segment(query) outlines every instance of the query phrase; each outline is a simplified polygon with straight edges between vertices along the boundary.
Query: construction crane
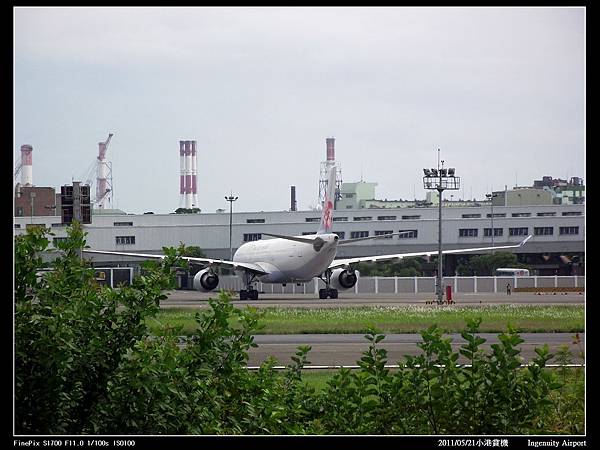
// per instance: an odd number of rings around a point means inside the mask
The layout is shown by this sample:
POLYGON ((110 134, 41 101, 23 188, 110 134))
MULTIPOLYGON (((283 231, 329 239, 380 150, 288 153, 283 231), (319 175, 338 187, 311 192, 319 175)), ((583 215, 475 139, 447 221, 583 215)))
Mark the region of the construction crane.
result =
POLYGON ((112 168, 110 162, 106 162, 105 158, 107 149, 113 135, 113 133, 109 133, 108 138, 103 142, 99 142, 99 151, 97 167, 97 175, 96 196, 95 203, 101 208, 103 208, 105 199, 112 196, 112 168))
POLYGON ((111 139, 113 135, 113 133, 109 133, 107 140, 104 142, 99 143, 99 145, 103 146, 103 152, 101 147, 101 149, 98 158, 100 160, 104 159, 105 154, 107 150, 111 139))
POLYGON ((16 179, 21 170, 22 166, 22 162, 23 161, 19 160, 15 167, 14 178, 16 179))
POLYGON ((92 200, 92 204, 100 204, 112 191, 112 184, 109 188, 107 185, 107 176, 110 177, 112 171, 111 170, 110 163, 105 162, 105 155, 113 135, 113 133, 109 133, 108 138, 103 142, 99 142, 99 154, 89 165, 81 179, 85 185, 90 185, 90 190, 94 183, 94 179, 99 180, 103 180, 96 183, 96 198, 92 200), (98 186, 101 182, 102 186, 98 186))

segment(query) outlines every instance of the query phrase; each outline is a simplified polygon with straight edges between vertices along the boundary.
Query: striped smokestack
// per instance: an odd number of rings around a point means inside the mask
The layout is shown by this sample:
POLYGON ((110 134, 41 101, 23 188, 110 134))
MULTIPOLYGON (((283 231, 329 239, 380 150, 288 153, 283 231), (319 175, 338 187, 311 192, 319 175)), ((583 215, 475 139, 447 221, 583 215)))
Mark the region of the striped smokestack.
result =
POLYGON ((197 152, 196 145, 197 143, 194 139, 191 143, 192 147, 191 146, 192 156, 192 198, 193 206, 197 208, 198 207, 197 186, 197 152))
POLYGON ((326 138, 327 154, 327 161, 335 161, 335 149, 334 145, 335 143, 335 138, 326 138))
POLYGON ((185 169, 185 154, 184 141, 180 140, 179 142, 180 148, 180 200, 179 204, 180 208, 185 206, 185 174, 186 176, 185 169))
POLYGON ((21 162, 22 166, 21 171, 21 186, 33 186, 32 173, 32 145, 21 145, 21 162))
POLYGON ((191 142, 189 141, 185 141, 185 204, 188 209, 192 208, 192 165, 191 142))

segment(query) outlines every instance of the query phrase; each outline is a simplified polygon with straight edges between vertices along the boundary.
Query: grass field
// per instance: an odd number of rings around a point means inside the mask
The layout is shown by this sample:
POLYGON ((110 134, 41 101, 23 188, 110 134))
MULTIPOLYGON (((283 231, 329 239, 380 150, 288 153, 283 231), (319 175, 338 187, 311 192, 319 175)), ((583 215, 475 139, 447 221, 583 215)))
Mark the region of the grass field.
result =
MULTIPOLYGON (((508 323, 520 332, 584 332, 584 305, 541 306, 537 305, 490 305, 477 307, 457 306, 445 308, 407 305, 406 306, 308 309, 304 308, 270 308, 260 309, 265 313, 260 321, 261 328, 256 334, 349 333, 365 333, 370 326, 383 333, 417 333, 435 323, 446 332, 457 332, 464 329, 467 319, 482 318, 480 331, 496 333, 506 331, 508 323)), ((154 334, 161 334, 161 326, 180 328, 178 335, 193 335, 196 325, 194 318, 197 310, 183 309, 161 310, 156 317, 148 320, 148 324, 154 334)))

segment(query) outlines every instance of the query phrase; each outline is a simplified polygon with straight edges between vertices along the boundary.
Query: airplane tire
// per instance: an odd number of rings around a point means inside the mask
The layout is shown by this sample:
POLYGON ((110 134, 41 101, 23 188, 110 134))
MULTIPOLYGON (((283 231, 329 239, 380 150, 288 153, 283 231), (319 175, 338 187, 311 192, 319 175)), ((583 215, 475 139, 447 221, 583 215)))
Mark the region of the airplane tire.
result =
POLYGON ((244 290, 240 290, 239 292, 240 296, 240 300, 247 300, 248 298, 248 291, 244 290))
POLYGON ((329 295, 331 299, 337 299, 338 297, 338 290, 336 289, 330 289, 329 291, 329 295))
POLYGON ((328 296, 328 290, 326 289, 320 289, 319 292, 319 298, 322 299, 326 299, 328 296))

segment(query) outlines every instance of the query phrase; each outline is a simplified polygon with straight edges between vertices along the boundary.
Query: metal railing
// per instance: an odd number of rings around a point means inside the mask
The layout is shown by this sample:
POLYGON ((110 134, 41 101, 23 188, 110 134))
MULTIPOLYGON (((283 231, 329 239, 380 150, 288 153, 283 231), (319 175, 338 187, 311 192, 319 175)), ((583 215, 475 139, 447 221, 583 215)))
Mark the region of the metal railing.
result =
MULTIPOLYGON (((443 278, 443 286, 451 286, 453 293, 506 293, 506 285, 510 283, 511 289, 528 287, 535 288, 549 287, 558 288, 585 288, 585 276, 497 276, 469 277, 456 276, 443 278)), ((404 294, 435 293, 435 277, 360 277, 354 288, 345 292, 353 292, 357 294, 404 294)), ((289 283, 285 285, 277 284, 258 283, 257 288, 260 292, 278 294, 309 294, 318 293, 318 289, 324 287, 324 282, 315 279, 310 282, 297 284, 289 283)), ((219 289, 238 291, 243 288, 239 276, 220 276, 219 289)))

